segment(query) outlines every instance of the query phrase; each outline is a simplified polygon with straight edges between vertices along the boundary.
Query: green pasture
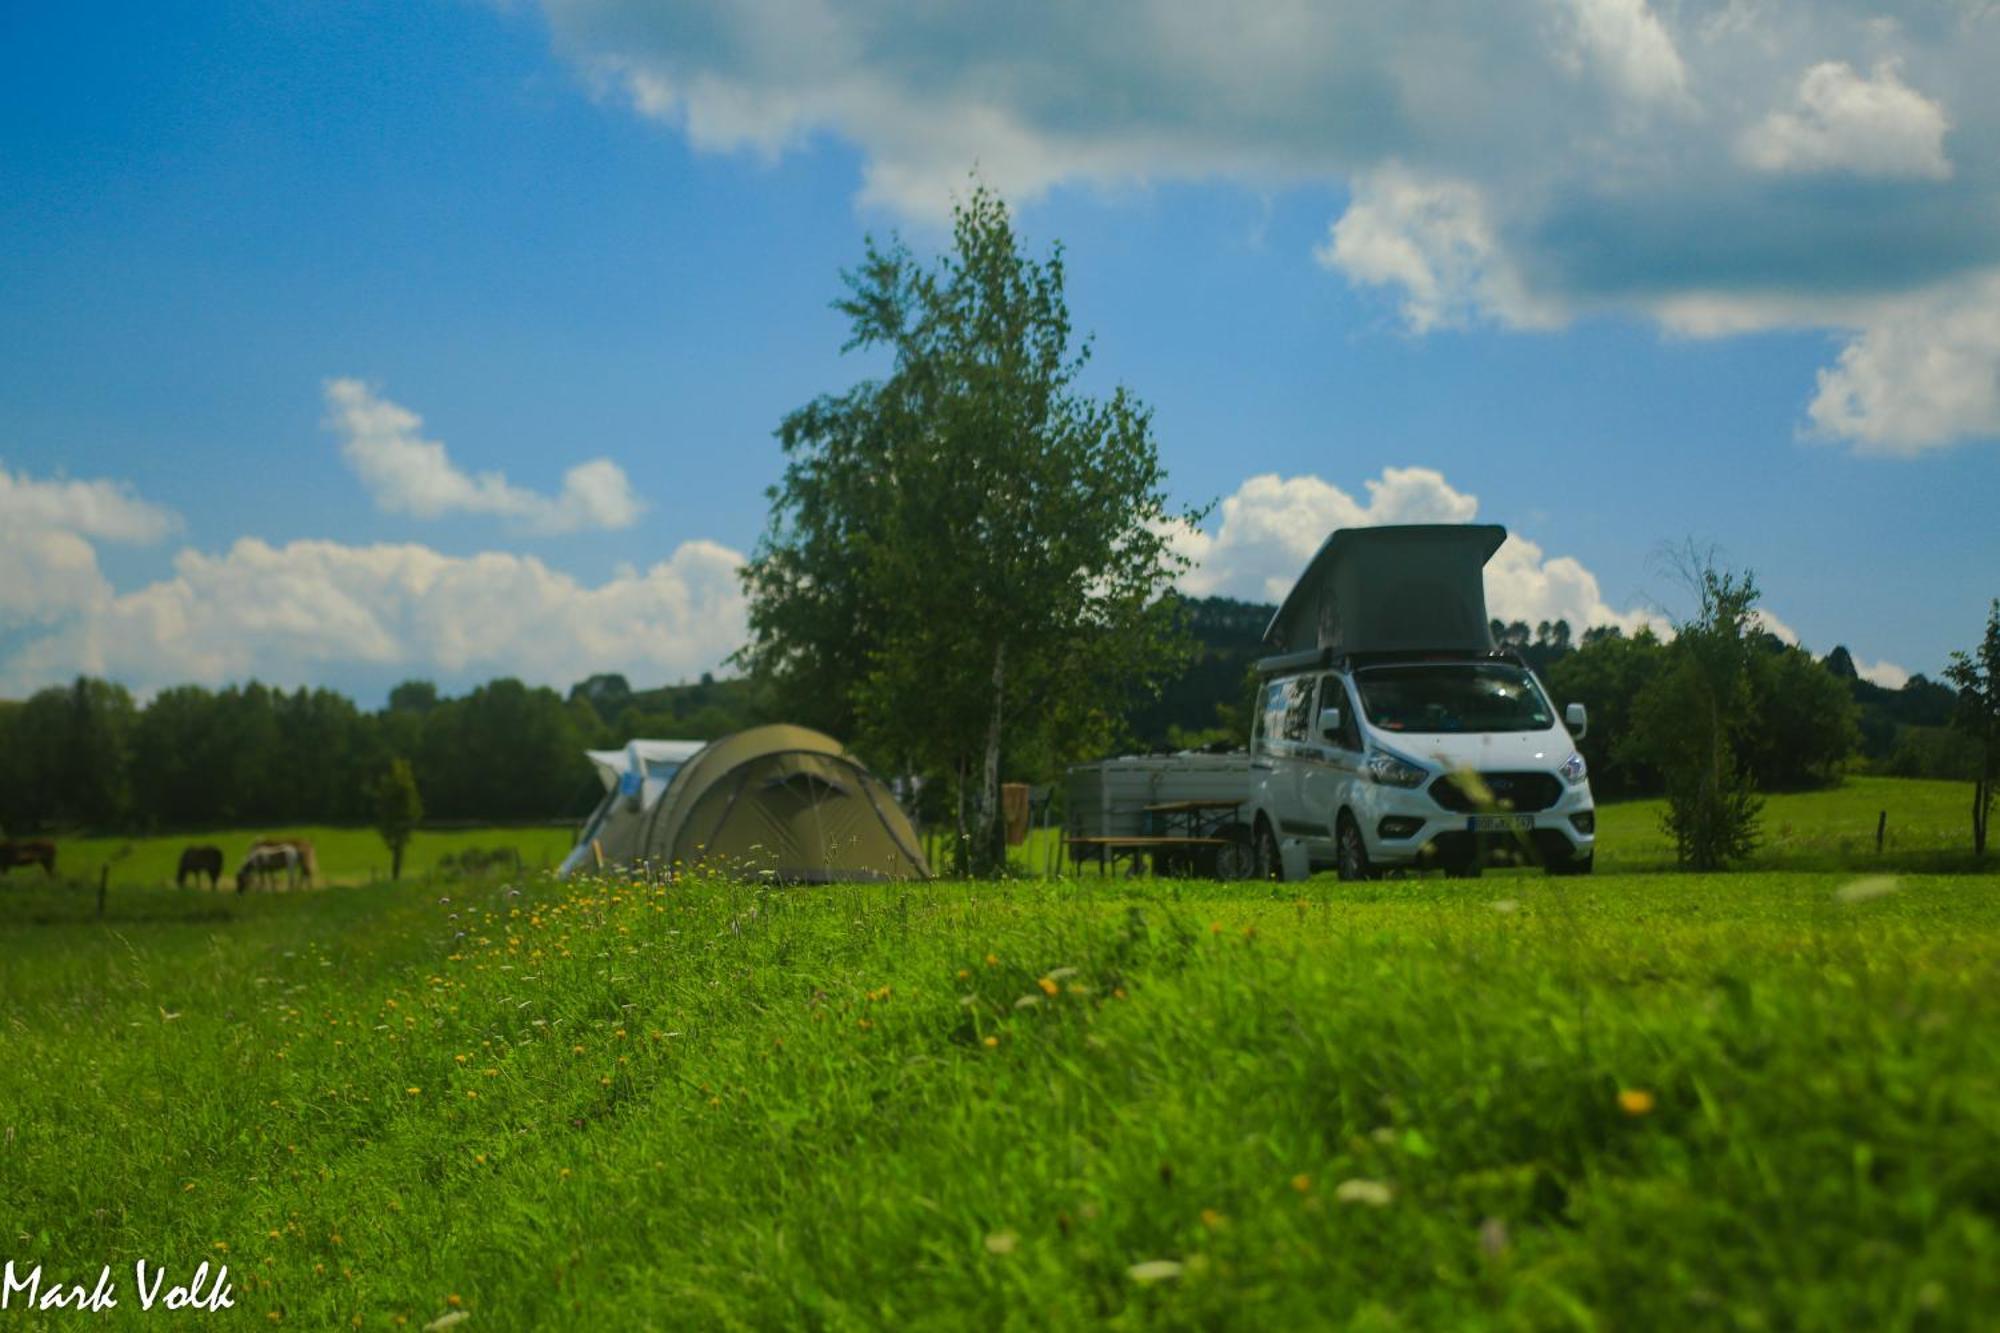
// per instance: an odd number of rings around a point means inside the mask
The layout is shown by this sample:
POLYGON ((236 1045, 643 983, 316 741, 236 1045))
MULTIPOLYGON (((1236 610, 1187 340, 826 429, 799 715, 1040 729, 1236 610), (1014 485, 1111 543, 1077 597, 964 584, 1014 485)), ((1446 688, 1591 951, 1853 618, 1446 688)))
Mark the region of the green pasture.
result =
MULTIPOLYGON (((1750 868, 1949 871, 1965 867, 1970 845, 1968 783, 1856 776, 1836 789, 1767 797, 1763 842, 1750 868), (1888 812, 1883 853, 1873 850, 1877 817, 1888 812)), ((181 851, 191 844, 213 844, 224 849, 230 875, 250 844, 268 836, 301 836, 312 840, 326 881, 350 886, 388 878, 389 856, 379 836, 370 829, 307 826, 294 828, 240 829, 154 836, 59 838, 59 875, 67 881, 95 887, 100 867, 110 865, 113 889, 151 888, 171 883, 181 851)), ((513 849, 529 870, 554 866, 569 851, 575 834, 567 825, 535 825, 417 831, 405 855, 405 878, 421 879, 436 874, 441 860, 469 849, 513 849)), ((1672 870, 1674 849, 1660 829, 1660 801, 1634 801, 1601 806, 1598 866, 1603 873, 1672 870)), ((1069 873, 1060 849, 1061 829, 1033 829, 1026 845, 1009 850, 1017 872, 1041 877, 1052 864, 1069 873)), ((0 893, 40 873, 18 869, 0 883, 0 893)), ((931 849, 944 859, 942 843, 931 838, 931 849)))
MULTIPOLYGON (((225 852, 225 876, 231 876, 251 844, 269 837, 301 837, 312 841, 323 879, 334 884, 358 884, 389 877, 390 859, 387 847, 374 830, 323 826, 299 826, 262 829, 236 829, 155 836, 58 838, 58 875, 95 887, 101 868, 109 864, 113 888, 152 887, 172 884, 182 850, 193 845, 216 845, 225 852)), ((441 858, 460 855, 467 849, 514 849, 529 870, 555 866, 572 847, 575 833, 567 826, 532 825, 442 830, 417 830, 405 852, 404 877, 420 879, 435 871, 441 858)), ((0 883, 2 893, 10 881, 25 881, 41 872, 17 870, 0 883)))
MULTIPOLYGON (((0 1211, 16 1266, 92 1278, 100 1264, 228 1262, 240 1326, 418 1328, 460 1312, 467 1328, 1185 1328, 1936 1329, 1989 1327, 2000 1289, 2000 876, 1766 872, 1284 886, 1111 879, 779 890, 722 883, 375 885, 312 895, 117 894, 102 923, 73 892, 19 885, 0 904, 0 1211)), ((129 1293, 110 1322, 144 1323, 129 1293)))
MULTIPOLYGON (((1941 870, 1965 868, 1971 857, 1970 783, 1884 777, 1852 777, 1830 790, 1775 794, 1765 797, 1761 842, 1750 863, 1753 868, 1829 870, 1916 869, 1941 870), (1881 853, 1875 851, 1878 817, 1887 814, 1881 853)), ((1675 860, 1672 842, 1661 830, 1662 800, 1621 802, 1600 807, 1598 868, 1610 871, 1672 869, 1675 860)))

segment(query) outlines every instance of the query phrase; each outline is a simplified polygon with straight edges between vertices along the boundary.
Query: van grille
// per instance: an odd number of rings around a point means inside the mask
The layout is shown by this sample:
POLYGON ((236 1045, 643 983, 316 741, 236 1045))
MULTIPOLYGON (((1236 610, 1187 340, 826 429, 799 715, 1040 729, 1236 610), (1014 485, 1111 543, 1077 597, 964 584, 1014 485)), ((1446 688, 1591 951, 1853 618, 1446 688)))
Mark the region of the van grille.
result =
MULTIPOLYGON (((1555 804, 1561 795, 1561 782, 1549 772, 1525 772, 1483 772, 1478 775, 1488 789, 1496 807, 1521 812, 1543 811, 1555 804)), ((1429 790, 1434 800, 1446 810, 1469 813, 1481 808, 1450 774, 1433 781, 1429 790)))

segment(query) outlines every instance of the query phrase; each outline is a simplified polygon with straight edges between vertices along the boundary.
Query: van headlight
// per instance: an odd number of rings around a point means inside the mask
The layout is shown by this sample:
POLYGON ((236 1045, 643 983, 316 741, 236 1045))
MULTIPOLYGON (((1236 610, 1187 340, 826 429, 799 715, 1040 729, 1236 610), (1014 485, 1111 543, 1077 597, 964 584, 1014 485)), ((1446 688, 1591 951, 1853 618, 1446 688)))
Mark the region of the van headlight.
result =
POLYGON ((1422 785, 1430 775, 1428 770, 1389 751, 1371 750, 1364 764, 1365 771, 1376 783, 1412 790, 1422 785))
POLYGON ((1559 772, 1570 786, 1580 785, 1587 777, 1587 766, 1584 757, 1578 752, 1574 752, 1560 767, 1559 772))

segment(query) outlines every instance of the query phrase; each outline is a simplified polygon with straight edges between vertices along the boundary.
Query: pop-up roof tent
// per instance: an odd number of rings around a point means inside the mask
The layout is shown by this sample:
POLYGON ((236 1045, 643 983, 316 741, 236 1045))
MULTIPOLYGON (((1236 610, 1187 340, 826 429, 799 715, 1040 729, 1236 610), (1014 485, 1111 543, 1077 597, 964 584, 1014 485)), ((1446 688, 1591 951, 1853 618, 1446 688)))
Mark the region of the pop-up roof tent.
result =
POLYGON ((621 750, 586 750, 607 792, 588 822, 578 843, 557 869, 564 876, 595 865, 599 857, 609 865, 637 859, 639 834, 646 814, 656 805, 681 765, 705 748, 705 742, 643 739, 633 739, 621 750))
POLYGON ((682 766, 663 796, 645 816, 636 858, 667 867, 703 864, 737 873, 794 882, 928 878, 930 871, 913 827, 884 784, 829 737, 801 726, 771 725, 744 731, 714 742, 682 766))
POLYGON ((1268 625, 1264 641, 1282 654, 1330 648, 1334 653, 1426 650, 1491 651, 1494 646, 1484 596, 1483 567, 1507 537, 1503 526, 1487 525, 1410 525, 1336 530, 1327 538, 1268 625))

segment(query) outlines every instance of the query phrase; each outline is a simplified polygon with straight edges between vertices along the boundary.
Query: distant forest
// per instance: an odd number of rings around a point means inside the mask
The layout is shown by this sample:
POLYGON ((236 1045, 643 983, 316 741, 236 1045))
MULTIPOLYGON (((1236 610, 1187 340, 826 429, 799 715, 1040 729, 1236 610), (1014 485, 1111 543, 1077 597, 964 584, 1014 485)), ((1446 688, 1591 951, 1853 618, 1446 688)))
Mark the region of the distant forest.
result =
MULTIPOLYGON (((282 691, 256 683, 213 690, 191 685, 166 689, 141 707, 121 685, 87 678, 0 706, 0 829, 11 835, 44 829, 151 830, 369 821, 372 786, 393 757, 411 761, 429 822, 518 822, 580 818, 602 794, 583 748, 615 748, 634 736, 709 739, 775 718, 755 681, 704 676, 697 682, 635 691, 623 676, 603 673, 575 684, 566 693, 500 678, 453 698, 423 680, 398 685, 381 710, 366 711, 331 689, 282 691)), ((1844 647, 1819 658, 1765 636, 1755 682, 1758 748, 1746 757, 1760 786, 1770 789, 1815 785, 1854 768, 1905 776, 1970 777, 1976 762, 1969 743, 1948 726, 1956 696, 1948 686, 1917 676, 1893 692, 1859 678, 1844 647)), ((1246 738, 1255 662, 1272 606, 1209 597, 1183 603, 1199 651, 1186 670, 1154 698, 1134 700, 1128 715, 1129 748, 1139 750, 1241 746, 1246 738)), ((1495 636, 1536 668, 1561 703, 1584 701, 1593 721, 1583 747, 1601 797, 1656 791, 1657 777, 1619 751, 1633 700, 1660 662, 1658 640, 1592 629, 1573 641, 1568 624, 1494 623, 1495 636)), ((1013 773, 1022 780, 1048 780, 1053 774, 1013 773)))

